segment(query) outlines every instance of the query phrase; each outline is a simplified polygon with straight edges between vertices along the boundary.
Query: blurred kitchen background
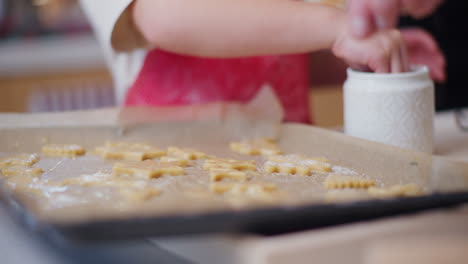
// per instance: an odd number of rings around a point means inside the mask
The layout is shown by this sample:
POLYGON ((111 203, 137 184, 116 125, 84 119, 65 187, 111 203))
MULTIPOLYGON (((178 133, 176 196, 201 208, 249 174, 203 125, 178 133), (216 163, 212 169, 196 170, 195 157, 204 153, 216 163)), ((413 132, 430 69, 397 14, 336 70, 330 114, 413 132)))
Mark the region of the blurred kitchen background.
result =
MULTIPOLYGON (((104 58, 88 24, 76 0, 0 0, 0 112, 27 112, 72 110, 111 106, 115 104, 111 78, 106 68, 104 58)), ((468 29, 465 16, 468 12, 468 1, 448 1, 432 16, 419 22, 405 17, 401 21, 402 26, 422 26, 433 33, 447 56, 448 64, 448 81, 444 84, 437 84, 437 110, 468 107, 468 29)), ((313 55, 311 59, 311 89, 313 93, 311 106, 316 124, 327 127, 342 125, 342 96, 341 85, 345 77, 343 72, 332 65, 330 53, 321 52, 313 55)))
POLYGON ((114 100, 111 77, 107 71, 101 50, 93 35, 90 27, 76 0, 0 0, 0 111, 24 111, 28 112, 74 110, 110 106, 114 105, 114 100))

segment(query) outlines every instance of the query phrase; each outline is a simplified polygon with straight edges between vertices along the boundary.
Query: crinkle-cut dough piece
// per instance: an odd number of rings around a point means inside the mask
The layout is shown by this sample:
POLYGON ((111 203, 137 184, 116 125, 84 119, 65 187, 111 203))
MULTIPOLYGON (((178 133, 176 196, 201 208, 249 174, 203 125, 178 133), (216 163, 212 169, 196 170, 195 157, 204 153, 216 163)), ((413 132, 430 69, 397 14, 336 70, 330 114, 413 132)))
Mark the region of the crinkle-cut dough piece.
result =
POLYGON ((113 175, 102 171, 98 171, 97 173, 92 174, 88 174, 82 175, 78 177, 67 179, 62 181, 62 185, 67 185, 74 184, 86 187, 110 187, 115 188, 126 201, 135 202, 143 202, 152 199, 152 198, 160 195, 161 191, 153 186, 149 186, 147 180, 135 179, 122 178, 118 177, 113 177, 113 175))
POLYGON ((163 150, 146 144, 137 143, 117 142, 108 142, 103 146, 95 148, 95 153, 106 159, 123 160, 143 161, 144 160, 158 158, 165 155, 167 153, 163 150))
POLYGON ((227 159, 209 159, 204 162, 203 169, 206 170, 210 170, 213 168, 221 168, 237 170, 242 171, 256 171, 257 167, 255 161, 251 161, 227 159))
POLYGON ((86 151, 85 152, 85 148, 79 145, 75 144, 47 144, 49 145, 44 145, 42 148, 42 153, 47 156, 52 157, 68 157, 70 158, 84 155, 86 151))
POLYGON ((179 166, 184 167, 188 167, 190 164, 189 160, 182 158, 166 156, 164 156, 160 158, 161 163, 162 162, 171 162, 175 163, 179 166))
POLYGON ((353 188, 357 188, 357 189, 361 188, 366 189, 370 187, 375 186, 375 182, 374 180, 356 176, 345 175, 335 174, 329 174, 325 180, 324 184, 325 188, 330 189, 336 189, 353 188))
POLYGON ((52 189, 60 188, 61 186, 56 184, 55 182, 51 182, 47 180, 42 179, 39 177, 33 177, 26 175, 19 175, 10 177, 4 179, 6 186, 11 189, 22 194, 38 196, 44 197, 52 189))
POLYGON ((25 190, 34 189, 32 186, 32 184, 36 178, 31 177, 26 175, 18 175, 7 178, 5 181, 7 186, 12 189, 18 189, 25 190))
POLYGON ((197 160, 209 158, 210 156, 205 153, 199 151, 194 149, 186 148, 180 148, 172 146, 168 147, 167 154, 168 156, 189 160, 197 160))
POLYGON ((111 180, 106 182, 101 183, 103 185, 119 189, 130 189, 141 190, 143 189, 153 187, 149 184, 151 183, 145 179, 133 179, 117 177, 115 177, 111 180))
POLYGON ((326 158, 315 158, 293 154, 290 155, 276 155, 268 157, 268 161, 265 162, 264 167, 265 172, 270 173, 282 173, 300 175, 305 176, 312 175, 313 172, 332 172, 332 167, 326 158))
POLYGON ((271 161, 267 161, 266 163, 265 161, 264 168, 265 172, 270 173, 280 173, 296 175, 307 176, 311 175, 311 169, 305 166, 298 166, 292 163, 276 163, 271 161))
POLYGON ((332 189, 327 191, 325 195, 325 201, 330 202, 341 202, 354 201, 366 199, 369 199, 369 195, 365 190, 359 189, 332 189))
POLYGON ((218 195, 204 188, 203 189, 187 190, 183 192, 183 195, 188 198, 203 199, 209 200, 210 199, 214 199, 219 197, 218 195))
POLYGON ((0 159, 0 169, 3 168, 10 166, 31 166, 35 164, 39 161, 40 158, 38 154, 29 154, 23 153, 25 154, 20 154, 15 156, 3 158, 4 159, 0 159))
POLYGON ((242 207, 248 205, 243 198, 247 198, 252 202, 251 198, 256 201, 271 202, 275 200, 283 198, 282 194, 277 191, 276 185, 272 184, 250 183, 251 184, 243 183, 226 183, 214 182, 216 183, 211 183, 210 188, 211 192, 218 194, 224 194, 229 195, 225 198, 227 198, 230 204, 236 207, 242 207))
POLYGON ((210 190, 215 193, 219 193, 221 194, 226 193, 238 195, 241 194, 247 194, 255 196, 262 195, 269 193, 276 192, 277 188, 275 184, 247 183, 225 183, 215 182, 210 184, 210 190))
POLYGON ((176 176, 179 175, 183 175, 185 172, 184 168, 183 168, 176 163, 170 162, 163 162, 151 160, 147 160, 143 161, 132 161, 115 163, 113 167, 113 172, 114 176, 133 176, 145 178, 149 179, 153 178, 157 178, 166 175, 176 176))
POLYGON ((18 183, 12 184, 11 182, 7 182, 8 187, 14 190, 19 193, 23 194, 32 195, 39 198, 40 197, 46 197, 43 190, 37 187, 35 187, 31 184, 23 184, 16 182, 18 183))
POLYGON ((281 163, 282 162, 288 162, 301 164, 310 165, 314 165, 317 163, 329 163, 328 159, 324 157, 311 157, 303 155, 295 154, 290 154, 286 155, 277 155, 269 156, 268 159, 269 161, 281 163))
MULTIPOLYGON (((267 194, 271 194, 271 193, 276 191, 277 189, 276 185, 272 184, 264 184, 252 183, 254 184, 249 184, 248 189, 247 187, 246 193, 252 196, 257 197, 262 197, 267 194)), ((233 191, 234 193, 237 191, 234 187, 233 191)))
POLYGON ((154 189, 153 187, 148 185, 149 181, 142 179, 132 179, 120 177, 115 177, 110 173, 99 171, 93 174, 85 174, 78 177, 70 178, 62 181, 60 185, 79 185, 85 187, 110 187, 115 188, 122 192, 123 191, 127 193, 134 191, 142 191, 148 189, 154 189))
POLYGON ((120 188, 119 191, 120 195, 126 200, 130 202, 144 202, 152 199, 160 195, 161 193, 160 189, 159 189, 155 187, 152 186, 141 189, 129 188, 120 188))
POLYGON ((9 166, 2 169, 1 170, 3 176, 8 177, 19 176, 38 177, 42 175, 43 174, 43 170, 42 169, 38 167, 22 166, 9 166))
POLYGON ((216 168, 211 168, 209 171, 211 181, 216 182, 216 181, 220 181, 227 178, 230 179, 237 181, 241 181, 243 182, 247 181, 247 175, 245 172, 233 169, 219 168, 214 167, 216 168))
POLYGON ((403 185, 397 185, 391 186, 386 188, 372 187, 368 189, 368 193, 373 197, 378 198, 384 198, 403 197, 407 197, 424 195, 424 192, 421 187, 415 184, 407 184, 403 185))
POLYGON ((66 179, 61 182, 61 185, 73 185, 90 186, 106 184, 112 181, 113 175, 109 173, 102 171, 98 171, 98 172, 91 174, 84 174, 77 177, 70 178, 66 179))
POLYGON ((278 155, 282 154, 282 152, 276 142, 276 141, 270 138, 260 138, 258 139, 248 140, 237 142, 232 142, 230 145, 230 149, 235 152, 242 154, 249 155, 262 155, 267 156, 274 155, 278 155))

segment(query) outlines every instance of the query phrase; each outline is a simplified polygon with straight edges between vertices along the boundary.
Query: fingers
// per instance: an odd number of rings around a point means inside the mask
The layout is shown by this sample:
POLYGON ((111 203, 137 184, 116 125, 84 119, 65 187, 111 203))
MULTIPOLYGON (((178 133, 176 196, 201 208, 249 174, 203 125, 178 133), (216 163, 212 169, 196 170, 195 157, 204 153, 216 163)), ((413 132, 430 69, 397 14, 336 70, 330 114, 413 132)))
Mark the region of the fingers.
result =
POLYGON ((409 61, 408 59, 406 45, 403 39, 401 32, 392 32, 393 35, 392 40, 393 45, 392 48, 392 67, 391 72, 394 73, 398 73, 405 72, 409 71, 409 61))
POLYGON ((407 71, 408 67, 408 61, 403 39, 401 33, 397 30, 386 30, 384 31, 380 31, 364 39, 357 39, 351 35, 350 31, 344 31, 342 36, 338 37, 337 40, 332 48, 333 53, 338 57, 346 61, 352 68, 357 70, 374 72, 379 73, 397 73, 407 71))
POLYGON ((348 9, 353 35, 358 38, 364 38, 375 32, 377 30, 384 30, 392 28, 396 26, 398 20, 400 9, 400 0, 349 0, 348 5, 348 9))
POLYGON ((391 55, 387 54, 381 53, 383 54, 376 55, 375 59, 369 63, 370 68, 376 73, 390 73, 391 69, 391 67, 390 60, 391 62, 390 56, 391 55))
POLYGON ((420 18, 431 14, 444 0, 348 0, 348 12, 353 35, 358 38, 366 38, 377 30, 384 30, 394 28, 397 24, 400 13, 403 12, 407 13, 417 18, 420 18))
POLYGON ((385 37, 381 36, 375 40, 374 45, 371 46, 368 52, 369 56, 367 63, 372 71, 376 73, 390 73, 392 68, 392 57, 391 46, 389 42, 387 41, 385 37))
POLYGON ((445 58, 441 52, 435 52, 428 54, 421 58, 415 60, 414 64, 421 64, 426 65, 429 69, 431 78, 436 81, 440 82, 444 82, 446 79, 446 62, 445 58))
POLYGON ((351 68, 356 71, 365 72, 369 72, 373 71, 367 66, 362 64, 353 63, 350 63, 348 62, 350 68, 351 68))
POLYGON ((402 65, 403 69, 402 72, 405 72, 410 71, 410 65, 407 48, 405 43, 403 42, 405 41, 401 41, 400 46, 400 55, 402 59, 402 65))
POLYGON ((438 46, 436 40, 428 33, 421 29, 414 28, 410 29, 406 29, 402 30, 402 35, 405 41, 408 51, 409 60, 413 64, 418 64, 427 65, 430 71, 431 77, 436 81, 445 81, 446 77, 445 69, 446 65, 446 61, 444 56, 442 52, 438 46))
POLYGON ((442 52, 440 52, 442 51, 438 52, 438 58, 435 60, 438 64, 439 65, 434 72, 435 72, 434 76, 436 81, 438 81, 442 82, 446 81, 446 59, 442 52))
POLYGON ((391 30, 381 33, 379 41, 379 45, 374 46, 374 50, 369 60, 369 64, 373 70, 377 73, 399 73, 407 71, 409 63, 406 54, 404 43, 401 35, 399 31, 395 30, 391 30))
POLYGON ((406 28, 401 30, 402 35, 405 41, 410 44, 414 43, 418 45, 419 46, 423 46, 427 49, 431 50, 432 51, 436 51, 440 50, 436 42, 432 36, 426 31, 422 29, 418 28, 406 28))
POLYGON ((399 15, 400 9, 400 0, 372 0, 371 5, 372 15, 378 30, 383 30, 392 28, 396 26, 399 15))
POLYGON ((439 82, 443 82, 446 80, 445 65, 445 59, 444 61, 443 57, 441 61, 435 61, 428 64, 426 65, 429 67, 430 73, 432 79, 439 82))
POLYGON ((422 18, 427 16, 434 12, 434 10, 438 8, 439 6, 443 1, 444 0, 401 0, 402 4, 401 8, 403 12, 409 14, 414 17, 417 18, 422 18))
POLYGON ((400 73, 409 71, 409 64, 408 59, 406 55, 406 48, 404 44, 400 42, 399 47, 397 46, 392 50, 391 57, 391 67, 390 72, 393 73, 400 73))
POLYGON ((404 63, 401 55, 400 49, 396 49, 392 51, 391 56, 391 67, 390 72, 393 73, 399 73, 404 72, 404 63))
POLYGON ((349 0, 348 5, 348 9, 351 28, 353 35, 358 38, 364 38, 368 36, 375 31, 375 27, 371 13, 369 1, 357 0, 349 0))

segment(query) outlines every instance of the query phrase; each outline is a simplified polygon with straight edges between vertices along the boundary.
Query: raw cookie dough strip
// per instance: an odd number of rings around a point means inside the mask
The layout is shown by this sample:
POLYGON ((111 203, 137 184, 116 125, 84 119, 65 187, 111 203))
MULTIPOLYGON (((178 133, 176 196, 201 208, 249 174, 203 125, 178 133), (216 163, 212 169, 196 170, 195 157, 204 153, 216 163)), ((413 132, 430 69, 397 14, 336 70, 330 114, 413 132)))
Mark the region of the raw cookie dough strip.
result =
POLYGON ((345 175, 333 174, 329 174, 325 180, 324 185, 326 189, 333 189, 356 188, 362 188, 366 189, 375 185, 375 181, 371 179, 368 179, 361 177, 345 175))
POLYGON ((15 156, 3 158, 4 159, 0 159, 0 169, 3 168, 10 166, 31 166, 37 163, 40 159, 39 155, 34 153, 35 154, 20 154, 15 156))
POLYGON ((148 188, 140 189, 131 189, 123 188, 119 189, 119 191, 120 195, 124 197, 124 199, 130 202, 136 202, 138 203, 147 201, 152 199, 160 195, 161 191, 157 188, 153 187, 146 187, 148 188))
POLYGON ((180 148, 172 146, 168 147, 167 154, 168 156, 182 159, 191 160, 197 160, 209 158, 210 156, 204 153, 194 149, 186 148, 180 148))
POLYGON ((204 162, 203 167, 204 170, 210 170, 213 168, 221 168, 237 170, 242 171, 256 171, 257 167, 254 161, 235 160, 229 159, 209 159, 204 162))
POLYGON ((268 138, 260 138, 258 139, 241 141, 239 142, 234 142, 230 143, 230 149, 234 152, 247 155, 262 155, 266 156, 273 155, 278 155, 282 154, 282 152, 277 144, 274 139, 268 138))
POLYGON ((97 154, 105 159, 126 160, 140 161, 157 158, 165 155, 167 153, 163 150, 149 145, 137 143, 116 142, 114 143, 108 142, 103 146, 95 148, 96 155, 97 154))
POLYGON ((130 179, 126 178, 114 177, 112 174, 101 171, 99 171, 93 174, 85 174, 78 177, 72 178, 67 179, 61 182, 61 186, 72 185, 79 185, 85 187, 101 187, 103 186, 115 188, 119 193, 126 201, 133 202, 143 202, 151 199, 161 194, 161 191, 157 188, 153 186, 148 186, 148 181, 140 179, 130 179))
POLYGON ((323 173, 332 171, 332 167, 326 158, 315 158, 299 155, 292 154, 294 155, 280 155, 272 156, 268 157, 268 161, 264 163, 264 168, 265 172, 270 173, 282 173, 300 175, 304 176, 308 176, 313 174, 313 172, 319 172, 323 173))
POLYGON ((52 157, 66 157, 70 158, 84 155, 86 151, 85 151, 84 147, 81 146, 76 144, 47 144, 49 145, 44 145, 42 148, 42 153, 47 156, 52 157))
POLYGON ((22 189, 31 189, 27 186, 43 174, 43 170, 38 167, 31 167, 39 161, 39 155, 35 154, 20 154, 15 156, 5 158, 0 161, 0 169, 2 176, 6 178, 7 185, 11 188, 15 188, 19 184, 22 189))
POLYGON ((8 177, 20 176, 37 177, 41 176, 43 174, 43 170, 42 169, 37 167, 21 166, 11 166, 1 169, 1 171, 3 176, 8 177))
POLYGON ((5 182, 7 187, 16 191, 17 191, 30 194, 38 195, 42 195, 42 193, 41 189, 40 189, 34 185, 37 178, 26 175, 16 175, 18 176, 13 176, 6 179, 5 182))
POLYGON ((424 192, 421 187, 415 184, 408 184, 404 185, 397 185, 391 186, 386 188, 372 187, 368 189, 368 193, 373 197, 378 198, 384 198, 403 197, 407 197, 424 195, 424 192))
POLYGON ((183 175, 185 172, 184 168, 180 167, 178 164, 170 162, 162 162, 150 160, 144 160, 146 161, 134 162, 122 162, 114 164, 113 168, 113 172, 114 176, 133 176, 145 178, 149 179, 153 178, 157 178, 166 175, 173 175, 171 176, 183 175))
POLYGON ((275 184, 267 184, 253 183, 249 184, 245 183, 210 183, 210 190, 215 193, 219 193, 221 194, 225 193, 236 194, 236 195, 241 194, 262 195, 266 193, 270 193, 274 192, 278 189, 275 184))
POLYGON ((190 164, 189 160, 181 158, 173 157, 164 156, 160 158, 161 163, 162 162, 171 162, 175 163, 179 166, 184 167, 188 167, 190 164))
POLYGON ((233 180, 240 181, 244 182, 247 181, 247 175, 245 172, 232 169, 220 168, 211 168, 209 171, 211 181, 216 182, 216 181, 220 181, 226 178, 232 179, 233 180))
POLYGON ((84 174, 77 177, 69 178, 62 181, 61 180, 61 185, 75 185, 88 186, 103 185, 107 184, 113 180, 113 176, 115 178, 111 173, 107 173, 103 171, 98 171, 98 172, 91 174, 84 174))
POLYGON ((148 181, 144 180, 116 179, 118 180, 113 180, 109 182, 108 186, 116 188, 121 196, 128 202, 144 202, 158 196, 162 193, 160 189, 153 186, 149 185, 148 181))
POLYGON ((270 173, 282 173, 296 175, 307 176, 311 175, 311 171, 308 167, 304 166, 299 166, 292 163, 276 163, 271 161, 267 161, 266 163, 265 161, 264 168, 265 172, 270 173))

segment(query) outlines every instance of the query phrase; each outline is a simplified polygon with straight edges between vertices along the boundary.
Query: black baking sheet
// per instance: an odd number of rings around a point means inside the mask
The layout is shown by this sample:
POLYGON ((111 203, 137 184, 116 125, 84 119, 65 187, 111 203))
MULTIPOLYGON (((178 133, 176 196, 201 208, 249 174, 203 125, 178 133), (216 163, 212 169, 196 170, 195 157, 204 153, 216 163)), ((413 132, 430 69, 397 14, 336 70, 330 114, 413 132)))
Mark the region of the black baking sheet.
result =
POLYGON ((157 217, 136 218, 121 220, 112 220, 88 222, 76 224, 52 224, 40 221, 25 207, 7 193, 3 192, 2 200, 9 208, 13 216, 19 220, 29 229, 51 240, 70 243, 115 240, 126 240, 168 236, 182 236, 198 234, 227 232, 236 233, 255 233, 265 235, 274 235, 342 224, 396 215, 414 213, 429 209, 448 208, 468 203, 468 192, 440 193, 418 197, 389 199, 383 200, 370 200, 342 203, 307 206, 283 207, 236 211, 157 217))

